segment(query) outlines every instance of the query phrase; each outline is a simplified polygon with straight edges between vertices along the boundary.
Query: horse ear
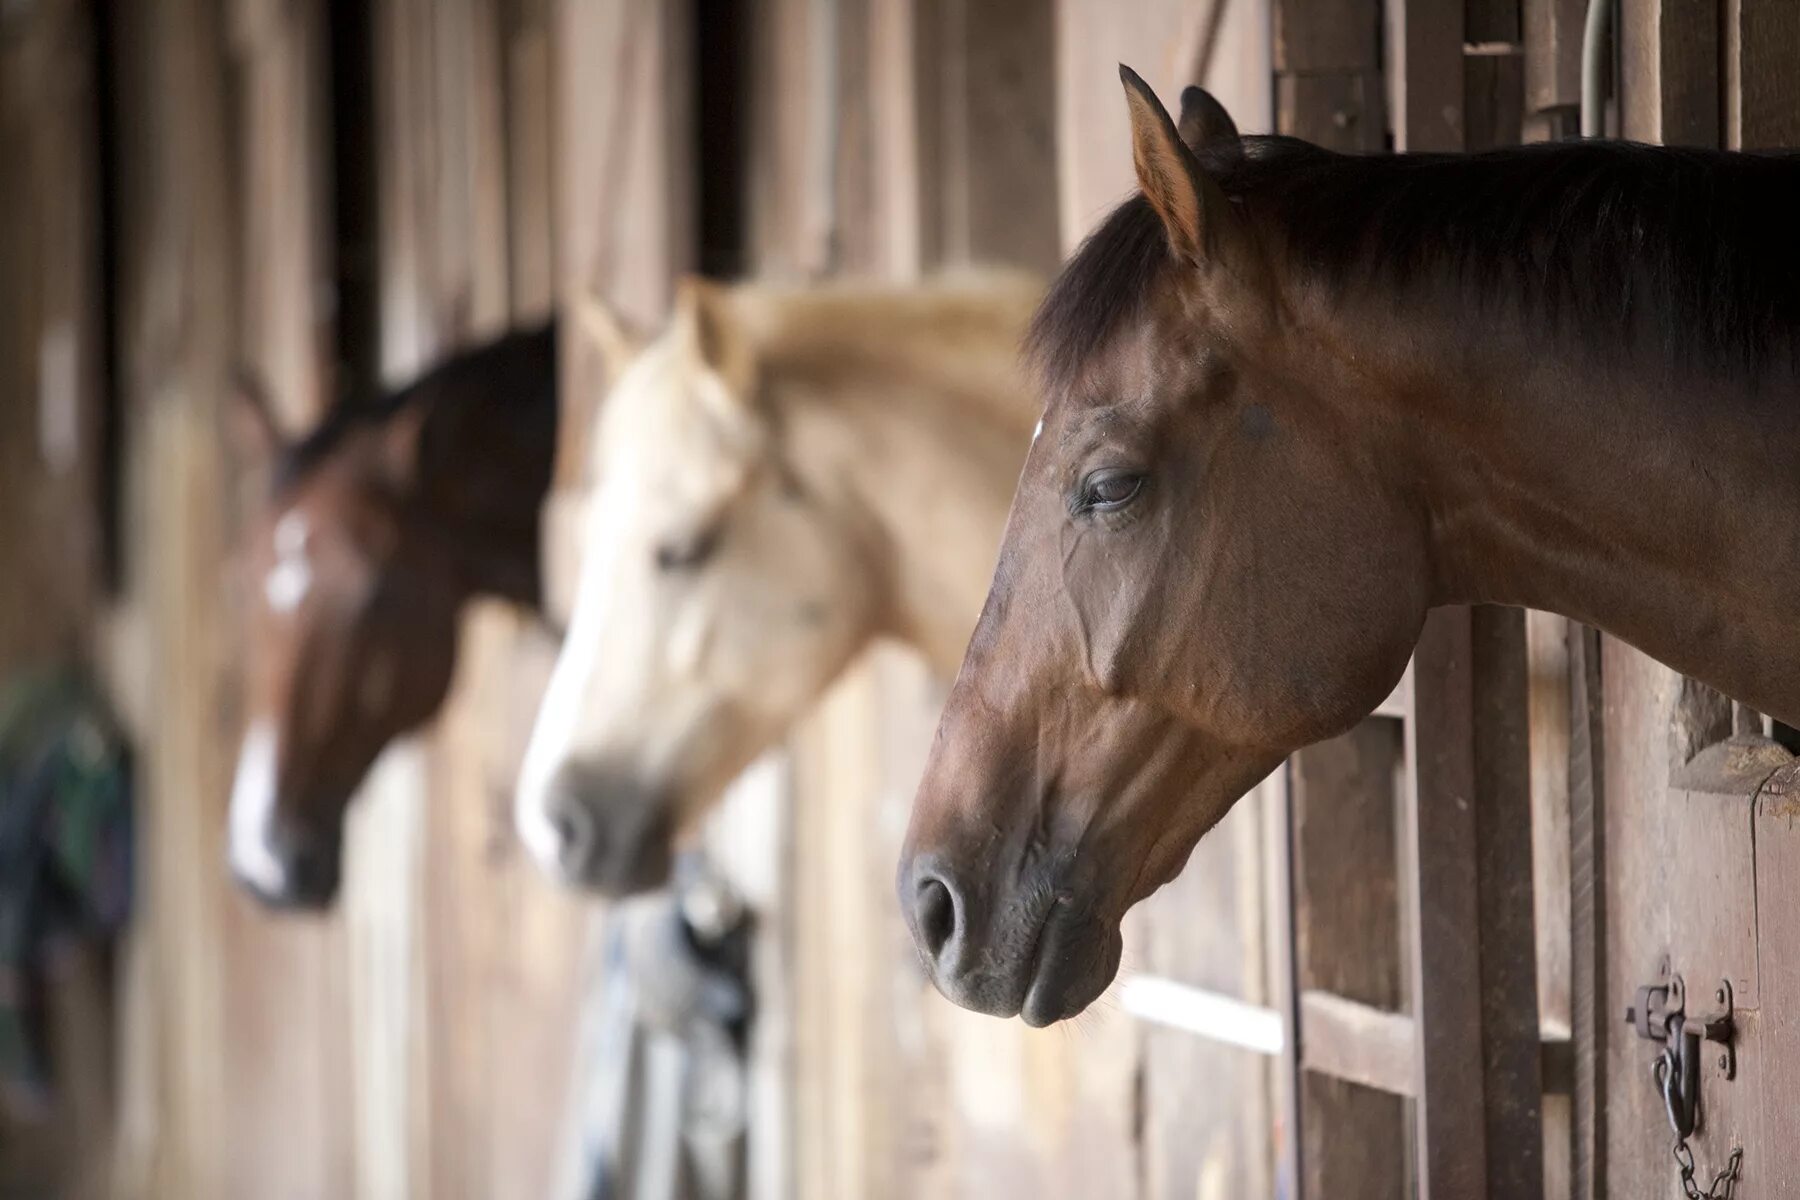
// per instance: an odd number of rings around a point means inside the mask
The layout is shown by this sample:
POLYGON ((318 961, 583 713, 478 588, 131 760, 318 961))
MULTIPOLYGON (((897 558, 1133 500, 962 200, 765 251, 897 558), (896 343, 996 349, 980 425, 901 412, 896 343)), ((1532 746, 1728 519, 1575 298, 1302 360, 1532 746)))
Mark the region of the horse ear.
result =
POLYGON ((1183 143, 1195 154, 1210 148, 1228 149, 1240 146, 1240 135, 1235 123, 1221 103, 1207 91, 1197 86, 1189 86, 1183 90, 1177 129, 1183 143))
POLYGON ((613 387, 642 350, 646 339, 600 296, 589 293, 578 298, 574 305, 574 314, 580 330, 601 355, 608 388, 613 387))
POLYGON ((1197 264, 1206 258, 1212 223, 1225 218, 1225 201, 1217 187, 1203 172, 1160 101, 1141 77, 1121 63, 1120 73, 1130 108, 1134 164, 1142 192, 1161 219, 1173 250, 1184 258, 1197 264))
POLYGON ((682 277, 677 286, 672 330, 687 340, 697 357, 723 379, 734 396, 747 400, 752 396, 757 370, 756 353, 752 339, 733 309, 727 287, 695 276, 682 277))
POLYGON ((423 484, 431 464, 427 462, 427 428, 432 418, 432 410, 444 406, 431 404, 416 396, 401 404, 381 425, 379 446, 382 459, 386 464, 390 482, 404 490, 416 488, 423 484))
POLYGON ((289 441, 281 431, 265 388, 260 379, 248 368, 240 367, 235 374, 227 401, 225 418, 227 442, 231 452, 248 468, 259 468, 272 464, 276 457, 286 449, 289 441))

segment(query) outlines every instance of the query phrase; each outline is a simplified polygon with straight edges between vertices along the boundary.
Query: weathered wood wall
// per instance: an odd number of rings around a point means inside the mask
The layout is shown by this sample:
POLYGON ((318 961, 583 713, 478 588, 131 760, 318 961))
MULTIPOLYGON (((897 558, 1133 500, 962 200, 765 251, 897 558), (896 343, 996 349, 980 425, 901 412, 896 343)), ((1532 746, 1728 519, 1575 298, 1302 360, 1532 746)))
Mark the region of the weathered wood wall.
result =
MULTIPOLYGON (((0 11, 0 203, 0 682, 18 670, 66 662, 92 667, 96 653, 95 617, 103 601, 105 452, 102 437, 102 342, 99 166, 95 133, 100 110, 91 10, 86 0, 59 0, 0 11)), ((58 1086, 43 1122, 0 1123, 0 1194, 101 1196, 115 1065, 108 1036, 112 1012, 104 959, 87 951, 64 956, 46 983, 58 1086)))

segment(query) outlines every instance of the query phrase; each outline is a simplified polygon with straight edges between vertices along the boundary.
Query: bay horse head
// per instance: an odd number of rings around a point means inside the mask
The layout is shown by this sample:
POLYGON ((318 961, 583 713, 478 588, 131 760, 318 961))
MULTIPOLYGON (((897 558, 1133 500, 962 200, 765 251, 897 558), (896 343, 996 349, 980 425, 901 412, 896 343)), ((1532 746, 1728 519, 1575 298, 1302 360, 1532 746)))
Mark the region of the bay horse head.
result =
POLYGON ((591 486, 573 616, 528 746, 515 799, 519 835, 543 868, 558 881, 620 895, 663 883, 675 844, 753 760, 777 743, 874 638, 890 635, 920 650, 948 676, 979 610, 1007 502, 1035 411, 1016 363, 1017 344, 1042 289, 1034 279, 985 277, 914 288, 730 286, 683 280, 667 328, 642 346, 601 310, 591 308, 592 341, 607 351, 613 381, 590 452, 591 486))
POLYGON ((1140 78, 1123 67, 1139 193, 1114 212, 1068 264, 1038 313, 1028 343, 1048 401, 1015 495, 989 597, 946 707, 917 799, 898 880, 901 903, 936 986, 961 1006, 1044 1025, 1085 1009, 1117 973, 1124 912, 1177 874, 1200 837, 1292 750, 1347 729, 1376 706, 1400 679, 1428 608, 1428 564, 1422 518, 1383 466, 1355 452, 1329 396, 1358 382, 1333 366, 1356 358, 1319 354, 1278 276, 1280 249, 1214 178, 1240 166, 1246 150, 1224 109, 1198 88, 1186 91, 1179 127, 1140 78))
POLYGON ((257 387, 240 387, 234 413, 239 451, 270 480, 263 502, 245 524, 234 556, 247 607, 246 722, 229 803, 228 855, 232 871, 256 896, 273 905, 319 908, 336 895, 345 809, 383 747, 434 717, 449 690, 456 658, 459 612, 471 595, 492 594, 531 605, 537 602, 537 510, 546 491, 554 445, 555 343, 549 330, 515 335, 450 361, 403 390, 366 404, 341 407, 302 441, 283 439, 257 387))

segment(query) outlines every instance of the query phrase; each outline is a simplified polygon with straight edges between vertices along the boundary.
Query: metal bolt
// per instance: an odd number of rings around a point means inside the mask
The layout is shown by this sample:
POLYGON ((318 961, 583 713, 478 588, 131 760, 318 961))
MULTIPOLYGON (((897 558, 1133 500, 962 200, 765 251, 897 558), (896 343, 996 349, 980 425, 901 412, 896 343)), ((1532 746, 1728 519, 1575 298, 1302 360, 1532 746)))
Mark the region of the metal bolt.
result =
POLYGON ((1716 989, 1715 996, 1716 1002, 1722 1005, 1725 1003, 1726 995, 1724 988, 1716 989))
POLYGON ((1721 1070, 1728 1070, 1729 1066, 1729 1056, 1725 1054, 1721 1054, 1718 1059, 1718 1065, 1721 1070))

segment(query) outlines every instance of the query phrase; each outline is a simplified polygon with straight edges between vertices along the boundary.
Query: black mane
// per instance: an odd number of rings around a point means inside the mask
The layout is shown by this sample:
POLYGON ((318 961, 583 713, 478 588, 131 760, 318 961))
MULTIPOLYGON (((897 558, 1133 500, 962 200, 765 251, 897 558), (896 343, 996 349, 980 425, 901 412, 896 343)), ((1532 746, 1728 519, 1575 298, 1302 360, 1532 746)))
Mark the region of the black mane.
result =
MULTIPOLYGON (((1535 332, 1661 356, 1671 364, 1737 373, 1753 370, 1774 352, 1793 353, 1800 328, 1800 155, 1751 155, 1597 142, 1549 144, 1466 155, 1340 155, 1288 138, 1247 138, 1241 155, 1203 157, 1205 171, 1259 228, 1272 234, 1289 269, 1347 299, 1424 297, 1436 304, 1449 288, 1473 309, 1528 322, 1535 332)), ((1051 388, 1068 386, 1087 359, 1135 318, 1173 260, 1157 216, 1140 194, 1122 203, 1086 241, 1055 282, 1028 334, 1027 351, 1051 388)))
POLYGON ((445 359, 402 387, 382 392, 345 397, 331 407, 316 427, 285 450, 276 466, 272 483, 278 493, 294 486, 341 447, 353 433, 382 424, 411 403, 445 406, 486 401, 543 407, 546 395, 553 415, 556 366, 556 332, 554 323, 514 332, 445 359))

